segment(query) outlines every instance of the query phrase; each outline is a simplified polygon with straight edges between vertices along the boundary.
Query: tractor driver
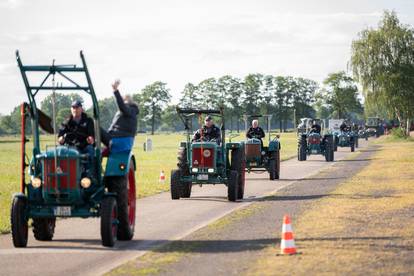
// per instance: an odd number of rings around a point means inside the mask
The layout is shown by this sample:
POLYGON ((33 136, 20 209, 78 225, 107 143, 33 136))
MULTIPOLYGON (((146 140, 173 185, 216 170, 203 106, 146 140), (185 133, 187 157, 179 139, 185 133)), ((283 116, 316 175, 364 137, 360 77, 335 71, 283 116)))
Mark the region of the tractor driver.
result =
POLYGON ((205 123, 203 127, 202 128, 197 130, 194 134, 192 141, 200 141, 202 136, 204 141, 210 141, 215 140, 219 145, 221 142, 221 134, 220 129, 216 126, 215 126, 212 118, 209 114, 205 119, 205 123))
MULTIPOLYGON (((80 153, 89 155, 89 161, 91 162, 94 156, 94 146, 95 141, 94 136, 94 123, 92 119, 84 112, 83 113, 82 103, 79 99, 72 102, 71 109, 71 113, 70 117, 65 120, 62 124, 58 134, 58 141, 61 145, 65 144, 70 146, 74 146, 78 149, 80 153)), ((86 171, 90 166, 85 166, 86 171)))
POLYGON ((266 137, 265 136, 265 134, 262 128, 258 126, 260 125, 259 124, 258 120, 254 119, 256 120, 252 120, 252 126, 248 129, 246 133, 246 137, 250 139, 255 138, 260 140, 261 144, 262 148, 263 147, 263 143, 262 138, 266 137))
POLYGON ((319 124, 318 125, 316 121, 313 121, 311 128, 311 132, 310 130, 311 133, 316 133, 321 134, 321 126, 319 124))
POLYGON ((347 127, 348 128, 344 120, 340 126, 340 131, 343 132, 347 131, 347 127))

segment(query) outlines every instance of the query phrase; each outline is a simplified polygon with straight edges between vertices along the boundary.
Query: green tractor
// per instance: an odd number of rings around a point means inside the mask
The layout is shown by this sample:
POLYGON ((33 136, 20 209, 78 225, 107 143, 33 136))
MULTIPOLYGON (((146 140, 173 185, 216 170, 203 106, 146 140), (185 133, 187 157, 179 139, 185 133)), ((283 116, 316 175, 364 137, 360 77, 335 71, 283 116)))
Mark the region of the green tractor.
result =
POLYGON ((31 219, 34 238, 41 241, 49 241, 53 239, 56 223, 56 218, 61 217, 67 218, 76 217, 84 218, 95 217, 100 217, 100 231, 103 246, 113 247, 116 239, 123 240, 131 240, 134 236, 136 195, 135 182, 135 159, 132 153, 133 137, 119 138, 113 139, 106 155, 101 152, 101 139, 99 123, 100 112, 97 100, 85 60, 84 55, 80 52, 82 65, 56 65, 53 61, 52 65, 23 65, 18 52, 16 52, 17 61, 23 80, 29 101, 21 105, 22 120, 21 125, 21 183, 20 192, 13 196, 11 211, 11 226, 13 243, 15 247, 27 247, 29 222, 31 219), (93 154, 83 153, 74 145, 57 145, 56 138, 56 128, 55 91, 65 92, 74 90, 84 92, 91 97, 95 132, 93 150, 93 154), (51 90, 52 96, 52 118, 37 108, 36 96, 51 90), (33 139, 33 147, 30 157, 26 151, 26 145, 29 140, 26 134, 26 123, 30 119, 33 139), (46 145, 45 149, 41 149, 41 140, 46 136, 40 135, 40 130, 53 135, 55 139, 53 145, 46 145), (45 74, 42 82, 38 85, 31 85, 28 75, 33 76, 33 72, 45 74), (56 85, 55 76, 67 82, 56 85), (102 168, 103 157, 107 157, 105 173, 102 168), (86 85, 73 78, 81 75, 86 85), (25 176, 27 170, 29 177, 25 176))
POLYGON ((334 162, 334 142, 333 135, 325 132, 324 121, 320 119, 307 119, 302 122, 305 124, 300 126, 301 130, 298 136, 298 161, 306 161, 308 155, 323 155, 327 162, 334 162), (319 126, 316 128, 313 126, 319 126))
POLYGON ((171 199, 176 200, 182 198, 189 198, 191 195, 192 185, 225 184, 227 187, 227 197, 229 201, 236 201, 244 198, 245 177, 245 151, 243 142, 235 142, 225 143, 225 128, 223 110, 209 110, 187 109, 181 109, 177 107, 177 112, 184 124, 187 138, 185 142, 181 142, 178 157, 177 169, 172 170, 171 175, 171 199), (209 115, 218 118, 221 122, 221 141, 206 141, 202 137, 196 141, 191 141, 192 131, 191 125, 194 119, 199 119, 203 115, 209 115))
POLYGON ((281 147, 278 134, 272 138, 270 129, 272 115, 244 115, 246 132, 248 129, 249 122, 253 119, 258 119, 262 118, 265 119, 267 127, 268 142, 268 146, 263 146, 262 140, 258 137, 252 137, 248 139, 245 143, 246 165, 246 169, 248 173, 253 172, 261 172, 265 171, 269 172, 269 176, 270 180, 279 179, 280 175, 280 151, 281 147))
POLYGON ((384 135, 384 128, 382 124, 382 120, 380 118, 376 117, 368 117, 365 124, 365 130, 368 135, 369 136, 373 136, 378 137, 382 135, 384 135))

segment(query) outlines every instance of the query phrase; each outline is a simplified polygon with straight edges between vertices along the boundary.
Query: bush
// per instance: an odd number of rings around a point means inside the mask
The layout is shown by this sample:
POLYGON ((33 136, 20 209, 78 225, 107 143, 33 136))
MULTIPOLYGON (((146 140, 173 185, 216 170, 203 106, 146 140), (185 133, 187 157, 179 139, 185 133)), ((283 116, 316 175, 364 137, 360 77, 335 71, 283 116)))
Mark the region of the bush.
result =
POLYGON ((406 139, 407 137, 406 133, 404 129, 400 127, 396 128, 392 128, 390 132, 393 137, 401 139, 406 139))

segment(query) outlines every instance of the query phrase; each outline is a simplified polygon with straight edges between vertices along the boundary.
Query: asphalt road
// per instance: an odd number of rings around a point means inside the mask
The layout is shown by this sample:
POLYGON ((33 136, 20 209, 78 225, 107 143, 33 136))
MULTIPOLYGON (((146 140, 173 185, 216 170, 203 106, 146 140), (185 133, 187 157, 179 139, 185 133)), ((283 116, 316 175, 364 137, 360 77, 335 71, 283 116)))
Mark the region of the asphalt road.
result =
MULTIPOLYGON (((39 242, 34 239, 31 230, 27 248, 17 249, 12 246, 11 235, 0 235, 0 275, 99 275, 119 265, 128 260, 143 254, 152 248, 169 241, 182 238, 198 229, 227 214, 250 203, 249 199, 261 197, 280 189, 329 167, 334 163, 326 163, 323 156, 312 155, 306 162, 299 162, 295 158, 281 163, 281 179, 276 181, 268 181, 268 174, 249 174, 246 181, 245 200, 237 203, 228 202, 226 198, 227 191, 225 185, 206 186, 202 187, 194 186, 191 198, 172 201, 169 193, 164 193, 142 199, 137 200, 137 208, 136 231, 133 242, 117 242, 115 248, 109 249, 101 246, 99 223, 99 219, 62 219, 57 222, 54 240, 49 242, 39 242)), ((349 148, 339 148, 335 155, 336 161, 347 157, 350 153, 349 148)), ((360 140, 360 149, 366 147, 367 142, 360 140)))

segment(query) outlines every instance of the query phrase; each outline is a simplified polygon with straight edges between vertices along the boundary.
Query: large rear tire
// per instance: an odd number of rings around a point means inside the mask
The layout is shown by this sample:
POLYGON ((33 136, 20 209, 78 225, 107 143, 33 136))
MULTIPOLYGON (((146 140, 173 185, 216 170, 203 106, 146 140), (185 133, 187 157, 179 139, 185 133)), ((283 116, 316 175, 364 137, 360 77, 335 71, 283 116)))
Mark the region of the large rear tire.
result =
POLYGON ((339 138, 336 136, 335 137, 334 142, 335 140, 334 145, 334 151, 336 152, 338 149, 339 138))
POLYGON ((237 199, 243 199, 244 195, 245 185, 245 173, 246 163, 244 146, 243 148, 233 149, 231 153, 231 170, 237 171, 238 172, 238 176, 237 199))
POLYGON ((325 160, 328 162, 330 162, 334 161, 334 145, 333 136, 330 135, 325 137, 325 160))
POLYGON ((359 138, 357 135, 354 139, 355 141, 355 147, 358 148, 359 146, 359 138))
POLYGON ((234 202, 237 200, 238 196, 238 172, 233 170, 231 170, 228 177, 227 187, 228 189, 228 200, 234 202))
POLYGON ((307 157, 307 153, 306 152, 307 146, 306 135, 302 135, 300 138, 298 146, 298 160, 301 161, 306 161, 307 157))
POLYGON ((33 233, 36 240, 43 241, 50 241, 53 239, 56 222, 56 218, 34 218, 33 221, 32 225, 33 229, 33 233))
POLYGON ((181 195, 181 191, 180 182, 181 175, 180 170, 175 169, 177 170, 173 170, 172 169, 171 174, 170 191, 172 200, 176 200, 180 199, 181 195))
POLYGON ((11 207, 11 228, 13 244, 16 247, 26 247, 28 240, 28 220, 26 215, 27 201, 23 198, 18 197, 14 196, 11 207))
POLYGON ((280 156, 280 150, 277 150, 274 155, 276 169, 275 170, 275 179, 279 179, 280 177, 280 161, 281 163, 280 156))
POLYGON ((102 245, 108 247, 113 247, 115 243, 117 235, 118 224, 117 203, 115 197, 104 197, 101 203, 101 233, 102 245))

